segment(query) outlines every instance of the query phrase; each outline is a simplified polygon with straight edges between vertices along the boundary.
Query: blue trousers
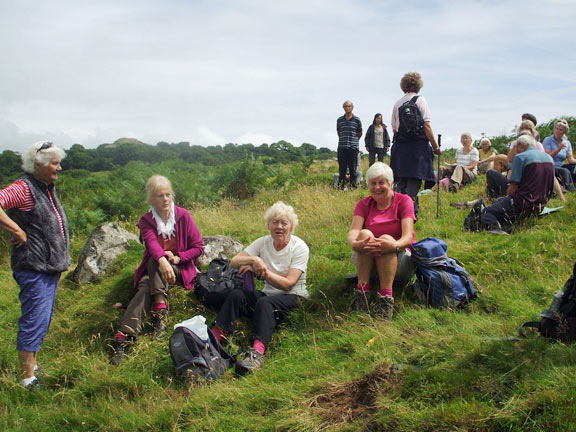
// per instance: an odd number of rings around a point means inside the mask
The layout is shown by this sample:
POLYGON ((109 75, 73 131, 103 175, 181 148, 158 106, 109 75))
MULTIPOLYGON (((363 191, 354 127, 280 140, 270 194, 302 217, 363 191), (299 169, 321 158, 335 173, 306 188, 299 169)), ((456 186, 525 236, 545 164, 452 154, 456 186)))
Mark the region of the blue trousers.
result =
POLYGON ((21 304, 21 316, 18 321, 17 350, 19 351, 36 352, 40 350, 50 325, 54 308, 55 298, 58 283, 61 273, 41 273, 29 271, 16 271, 12 274, 20 287, 19 299, 21 304))

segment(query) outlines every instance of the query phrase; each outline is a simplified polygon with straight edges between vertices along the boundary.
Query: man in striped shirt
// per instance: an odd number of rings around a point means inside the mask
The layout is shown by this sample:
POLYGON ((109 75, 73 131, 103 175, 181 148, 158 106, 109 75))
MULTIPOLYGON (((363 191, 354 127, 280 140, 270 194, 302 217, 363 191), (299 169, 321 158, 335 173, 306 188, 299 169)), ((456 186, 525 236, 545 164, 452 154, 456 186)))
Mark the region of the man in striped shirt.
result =
POLYGON ((337 131, 339 139, 338 146, 339 186, 343 190, 347 179, 346 178, 347 169, 350 175, 350 180, 351 187, 357 187, 357 177, 359 145, 359 139, 362 135, 362 125, 360 119, 352 113, 354 105, 350 100, 344 102, 343 107, 345 114, 337 119, 337 131))

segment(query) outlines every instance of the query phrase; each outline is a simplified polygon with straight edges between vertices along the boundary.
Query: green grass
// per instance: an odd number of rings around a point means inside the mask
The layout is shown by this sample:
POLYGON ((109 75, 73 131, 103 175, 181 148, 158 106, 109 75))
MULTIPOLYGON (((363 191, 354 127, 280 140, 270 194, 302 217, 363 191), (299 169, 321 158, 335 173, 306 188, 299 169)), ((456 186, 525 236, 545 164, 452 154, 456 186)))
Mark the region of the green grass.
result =
MULTIPOLYGON (((321 185, 304 186, 286 193, 264 192, 245 202, 225 201, 218 206, 196 207, 192 213, 203 235, 226 234, 247 243, 265 233, 263 215, 266 208, 279 198, 293 205, 301 221, 296 233, 309 244, 311 253, 308 278, 311 299, 307 306, 293 314, 273 338, 263 369, 251 376, 236 378, 230 371, 216 384, 187 389, 176 380, 168 351, 168 336, 152 341, 148 330, 138 341, 126 362, 116 368, 108 365, 108 342, 120 317, 111 304, 129 301, 132 275, 143 251, 138 244, 118 260, 110 274, 98 283, 78 288, 65 279, 60 284, 53 323, 39 358, 47 389, 33 394, 20 389, 15 344, 19 312, 18 291, 5 259, 0 274, 0 321, 0 430, 7 431, 164 431, 308 431, 312 430, 457 431, 540 431, 575 430, 576 356, 573 346, 533 337, 519 341, 506 340, 521 324, 546 307, 571 273, 573 262, 575 196, 569 195, 563 211, 521 225, 511 237, 464 233, 461 229, 466 212, 449 207, 449 201, 472 199, 482 194, 483 178, 456 194, 442 193, 440 219, 435 218, 436 196, 421 197, 421 216, 416 226, 417 240, 432 235, 446 240, 450 255, 459 259, 470 272, 479 290, 479 298, 467 310, 456 313, 426 308, 413 302, 409 294, 396 293, 398 310, 391 323, 350 312, 344 276, 355 271, 345 239, 355 202, 368 193, 365 189, 343 193, 321 185), (321 411, 309 405, 315 396, 367 374, 382 362, 412 365, 375 393, 375 408, 349 422, 325 421, 321 411)), ((184 289, 173 290, 171 324, 202 312, 211 322, 215 314, 205 310, 184 289)), ((234 338, 235 348, 249 341, 248 332, 234 338)))

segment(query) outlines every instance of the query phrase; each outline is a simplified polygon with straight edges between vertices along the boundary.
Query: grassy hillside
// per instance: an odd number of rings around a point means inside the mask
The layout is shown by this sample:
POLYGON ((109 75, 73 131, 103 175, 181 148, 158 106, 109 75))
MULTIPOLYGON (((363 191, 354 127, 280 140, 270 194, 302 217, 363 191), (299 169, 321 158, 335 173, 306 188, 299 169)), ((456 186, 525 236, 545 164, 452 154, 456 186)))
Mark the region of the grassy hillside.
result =
MULTIPOLYGON (((128 360, 119 367, 110 367, 108 341, 120 317, 111 304, 129 299, 132 275, 143 249, 138 245, 119 259, 110 275, 99 283, 78 288, 65 280, 60 284, 54 320, 40 357, 47 391, 28 393, 19 386, 15 342, 19 311, 18 290, 5 261, 0 270, 0 319, 0 431, 157 431, 267 431, 360 430, 409 431, 551 431, 576 429, 576 415, 573 402, 576 395, 576 353, 572 346, 535 337, 519 341, 505 340, 523 322, 545 308, 570 274, 575 255, 574 211, 576 196, 569 195, 563 211, 523 225, 511 236, 463 233, 461 228, 466 212, 449 207, 449 201, 475 198, 482 193, 484 178, 455 195, 442 194, 441 218, 435 219, 435 196, 421 197, 421 218, 416 227, 417 240, 431 235, 447 240, 450 255, 458 258, 471 273, 481 294, 468 310, 456 313, 425 308, 415 303, 409 294, 396 293, 398 311, 390 323, 352 312, 343 277, 354 270, 345 238, 355 202, 368 193, 365 189, 343 193, 322 185, 305 185, 283 192, 262 192, 246 202, 224 201, 217 205, 196 207, 191 211, 203 235, 226 234, 247 243, 266 232, 263 220, 264 209, 280 198, 294 206, 301 221, 296 233, 310 245, 309 286, 312 296, 308 306, 294 314, 274 336, 262 371, 240 379, 230 372, 216 384, 187 389, 175 380, 167 346, 168 336, 152 341, 148 332, 139 339, 128 360), (390 375, 387 363, 409 365, 390 375)), ((211 321, 216 315, 203 309, 187 292, 173 290, 171 324, 202 312, 211 321)), ((250 340, 241 331, 232 342, 236 350, 250 340)), ((128 219, 124 226, 133 230, 133 221, 128 219)), ((311 167, 319 172, 328 171, 326 167, 311 167)))

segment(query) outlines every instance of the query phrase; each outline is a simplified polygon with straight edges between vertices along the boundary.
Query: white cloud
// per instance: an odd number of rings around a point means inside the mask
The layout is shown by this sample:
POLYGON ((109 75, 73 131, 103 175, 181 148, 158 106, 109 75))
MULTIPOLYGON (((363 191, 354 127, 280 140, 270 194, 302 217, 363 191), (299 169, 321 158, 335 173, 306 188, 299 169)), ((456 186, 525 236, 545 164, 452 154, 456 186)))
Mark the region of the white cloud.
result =
POLYGON ((12 148, 32 136, 43 138, 46 133, 62 139, 62 145, 77 142, 90 147, 131 134, 144 141, 188 141, 205 145, 230 142, 273 142, 284 138, 334 148, 337 142, 332 131, 343 100, 352 99, 366 128, 375 112, 381 112, 388 124, 392 105, 401 95, 398 82, 407 70, 420 70, 426 83, 422 91, 430 104, 434 131, 442 134, 448 146, 464 131, 494 135, 513 128, 522 112, 530 111, 543 121, 558 115, 570 115, 576 101, 575 62, 567 43, 575 38, 576 3, 565 1, 510 0, 499 2, 477 0, 397 3, 390 1, 293 1, 288 8, 283 2, 249 1, 190 2, 150 0, 116 2, 111 0, 92 2, 22 0, 15 2, 0 0, 0 40, 6 41, 0 66, 0 115, 11 127, 0 124, 0 150, 12 148))

